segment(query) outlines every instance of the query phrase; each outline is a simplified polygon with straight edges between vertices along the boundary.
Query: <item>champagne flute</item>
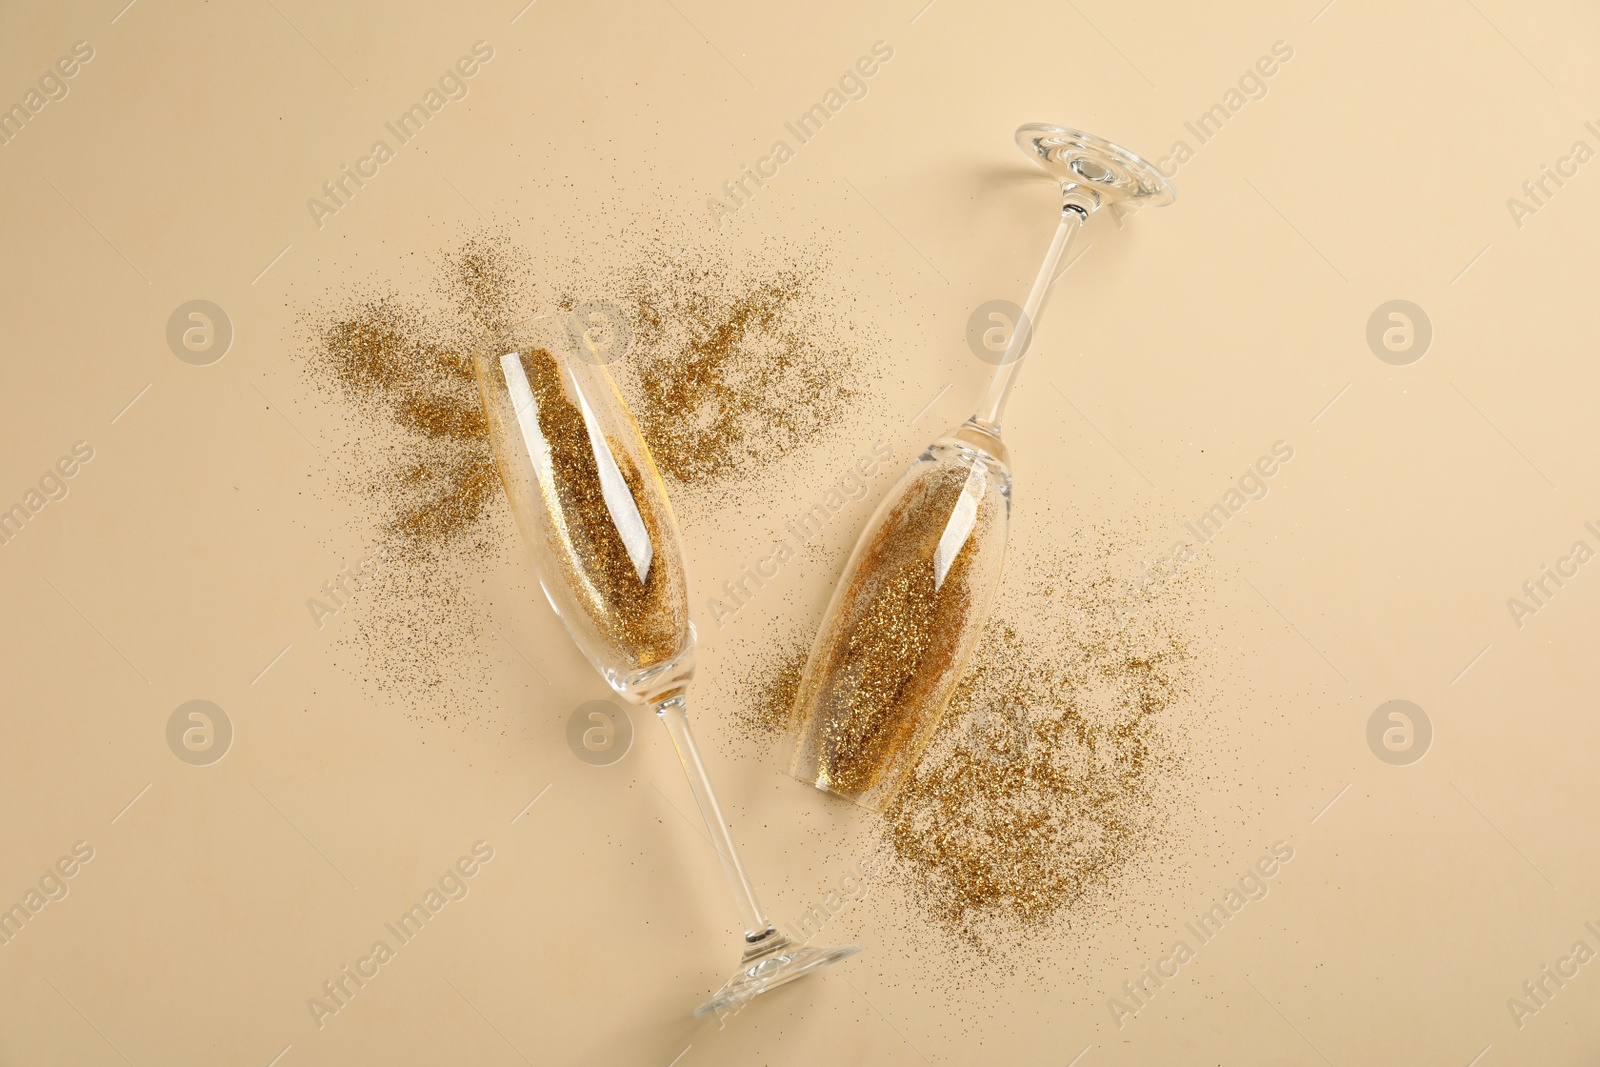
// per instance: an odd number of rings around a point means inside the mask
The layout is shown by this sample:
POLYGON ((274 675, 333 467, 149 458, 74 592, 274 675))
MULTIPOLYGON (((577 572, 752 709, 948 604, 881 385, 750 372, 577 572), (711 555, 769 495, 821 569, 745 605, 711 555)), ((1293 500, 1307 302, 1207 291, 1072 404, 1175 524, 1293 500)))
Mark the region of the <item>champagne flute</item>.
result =
POLYGON ((855 953, 858 947, 824 948, 796 944, 768 921, 742 862, 689 725, 685 695, 695 667, 695 631, 690 619, 687 575, 679 538, 661 478, 635 421, 596 351, 499 344, 479 349, 473 360, 499 473, 544 594, 585 656, 622 698, 652 707, 670 735, 736 902, 745 932, 740 969, 695 1014, 719 1012, 855 953))
POLYGON ((791 771, 802 780, 882 812, 928 746, 984 626, 1004 565, 1012 484, 1008 451, 1000 436, 1000 420, 1059 263, 1091 214, 1105 205, 1128 208, 1170 204, 1175 190, 1156 167, 1113 143, 1068 127, 1029 123, 1015 132, 1019 148, 1061 184, 1062 205, 1056 230, 990 384, 971 417, 933 443, 912 462, 867 523, 835 589, 797 690, 796 711, 803 724, 791 771))

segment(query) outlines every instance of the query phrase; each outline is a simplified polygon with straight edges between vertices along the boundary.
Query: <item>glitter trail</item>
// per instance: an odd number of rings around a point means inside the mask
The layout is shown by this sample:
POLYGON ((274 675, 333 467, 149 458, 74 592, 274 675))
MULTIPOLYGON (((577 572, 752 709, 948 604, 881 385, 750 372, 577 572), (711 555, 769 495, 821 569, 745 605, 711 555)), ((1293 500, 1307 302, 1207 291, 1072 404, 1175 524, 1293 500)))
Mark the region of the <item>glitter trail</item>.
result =
POLYGON ((635 310, 635 353, 626 367, 637 398, 634 409, 662 474, 683 483, 719 482, 749 476, 795 450, 817 443, 844 423, 853 403, 861 398, 862 352, 826 295, 819 267, 776 259, 777 265, 746 275, 692 253, 663 272, 641 274, 628 287, 635 310))
POLYGON ((982 944, 1080 912, 1106 896, 1155 852, 1184 769, 1183 715, 1194 681, 1183 599, 1194 576, 1170 584, 1131 621, 1107 576, 1073 571, 1069 563, 1037 558, 1029 564, 1029 587, 1006 598, 1003 611, 988 627, 973 663, 954 695, 940 734, 888 808, 883 847, 895 876, 940 925, 970 943, 982 944))

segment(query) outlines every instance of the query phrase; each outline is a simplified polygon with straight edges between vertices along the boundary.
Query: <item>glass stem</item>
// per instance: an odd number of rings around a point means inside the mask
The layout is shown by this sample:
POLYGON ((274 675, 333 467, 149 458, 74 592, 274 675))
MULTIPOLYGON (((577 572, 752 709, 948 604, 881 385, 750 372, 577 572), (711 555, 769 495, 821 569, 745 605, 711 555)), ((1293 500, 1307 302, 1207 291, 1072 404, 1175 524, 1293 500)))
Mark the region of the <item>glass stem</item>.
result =
POLYGON ((762 911, 754 888, 739 856, 737 848, 722 812, 689 725, 684 694, 678 693, 659 702, 654 710, 667 729, 681 762, 695 799, 740 911, 745 940, 749 944, 758 943, 776 932, 762 911))
POLYGON ((1025 353, 1037 331, 1038 319, 1057 267, 1089 215, 1078 203, 1069 202, 1063 209, 1061 219, 1025 302, 1006 349, 984 397, 973 416, 973 421, 990 432, 998 432, 1002 414, 1021 366, 1025 353))

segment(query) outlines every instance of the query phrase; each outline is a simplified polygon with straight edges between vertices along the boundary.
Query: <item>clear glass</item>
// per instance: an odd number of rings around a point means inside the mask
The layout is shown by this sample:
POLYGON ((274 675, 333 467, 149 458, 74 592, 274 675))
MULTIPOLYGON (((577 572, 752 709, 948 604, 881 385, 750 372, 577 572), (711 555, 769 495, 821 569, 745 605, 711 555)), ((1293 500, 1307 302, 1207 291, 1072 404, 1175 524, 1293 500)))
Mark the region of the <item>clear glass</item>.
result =
POLYGON ((690 620, 687 577, 680 540, 661 479, 639 429, 604 365, 557 346, 543 347, 531 342, 499 346, 475 352, 473 362, 500 476, 544 593, 583 653, 617 693, 631 702, 652 706, 669 733, 739 909, 744 931, 741 967, 696 1014, 719 1012, 852 954, 858 949, 800 946, 775 929, 763 911, 718 802, 688 720, 686 695, 695 667, 695 632, 690 620))
POLYGON ((876 510, 854 548, 825 617, 797 693, 797 704, 808 713, 791 770, 798 778, 881 811, 929 741, 940 717, 929 706, 946 701, 973 650, 1000 576, 1007 539, 1011 483, 1005 447, 997 437, 974 426, 963 426, 933 443, 912 462, 876 510))
POLYGON ((1003 571, 1012 484, 1008 453, 1000 437, 1001 418, 1058 266, 1088 218, 1107 203, 1126 208, 1170 204, 1175 192, 1160 171, 1124 148, 1068 127, 1031 123, 1016 131, 1017 145, 1061 185, 1062 204, 1055 231, 992 380, 969 419, 933 443, 907 468, 871 517, 848 560, 809 655, 796 697, 801 729, 791 772, 804 781, 882 812, 927 749, 982 631, 1003 571))

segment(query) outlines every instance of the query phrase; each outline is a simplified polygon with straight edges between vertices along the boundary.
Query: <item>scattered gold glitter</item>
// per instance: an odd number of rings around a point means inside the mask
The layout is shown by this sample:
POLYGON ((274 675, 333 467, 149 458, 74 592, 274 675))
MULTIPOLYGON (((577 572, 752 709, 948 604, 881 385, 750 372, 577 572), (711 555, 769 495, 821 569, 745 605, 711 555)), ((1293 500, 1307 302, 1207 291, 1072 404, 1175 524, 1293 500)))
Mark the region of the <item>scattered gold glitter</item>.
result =
POLYGON ((363 579, 359 610, 350 613, 337 640, 340 646, 359 648, 367 681, 409 705, 412 713, 448 718, 474 704, 463 697, 480 691, 484 672, 465 654, 478 641, 479 613, 466 584, 467 560, 484 554, 496 542, 496 527, 486 520, 497 505, 498 490, 480 404, 464 347, 449 341, 437 319, 393 295, 359 298, 312 323, 307 370, 316 384, 351 411, 351 440, 336 462, 346 493, 370 511, 371 525, 362 535, 375 540, 370 551, 381 563, 363 579))
POLYGON ((316 365, 346 397, 360 407, 370 422, 389 422, 422 438, 413 455, 394 457, 393 483, 401 491, 388 526, 403 537, 410 550, 428 542, 445 542, 473 526, 485 511, 493 485, 485 424, 468 362, 463 352, 446 346, 420 312, 403 306, 393 297, 359 303, 321 330, 316 365))
POLYGON ((740 714, 731 724, 748 746, 764 746, 775 735, 784 735, 796 725, 796 700, 809 648, 808 640, 798 631, 793 631, 769 643, 765 641, 746 643, 737 660, 754 659, 764 668, 754 673, 738 671, 727 677, 727 687, 740 714))
POLYGON ((471 238, 458 249, 443 256, 444 288, 458 312, 466 318, 472 342, 495 344, 507 342, 516 335, 517 328, 537 314, 538 294, 533 271, 527 257, 502 232, 486 231, 471 238))
POLYGON ((831 608, 797 696, 798 713, 808 722, 793 767, 797 777, 880 809, 912 767, 934 732, 948 696, 976 640, 998 572, 1003 555, 1007 506, 994 473, 959 458, 952 448, 946 455, 907 472, 876 529, 870 530, 831 608))
POLYGON ((851 404, 861 396, 859 343, 850 337, 848 317, 829 306, 820 265, 806 266, 777 254, 748 273, 693 250, 665 270, 642 272, 628 287, 636 311, 634 353, 625 363, 636 397, 635 411, 661 471, 679 483, 701 483, 745 477, 796 449, 817 442, 843 422, 851 404))
POLYGON ((884 839, 888 870, 942 926, 971 944, 984 946, 1090 908, 1149 858, 1173 809, 1184 762, 1184 711, 1194 680, 1194 661, 1182 601, 1193 574, 1155 591, 1118 595, 1108 572, 1070 560, 1036 558, 1021 569, 1024 586, 1012 585, 958 689, 934 743, 888 808, 884 839))

